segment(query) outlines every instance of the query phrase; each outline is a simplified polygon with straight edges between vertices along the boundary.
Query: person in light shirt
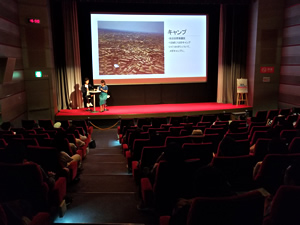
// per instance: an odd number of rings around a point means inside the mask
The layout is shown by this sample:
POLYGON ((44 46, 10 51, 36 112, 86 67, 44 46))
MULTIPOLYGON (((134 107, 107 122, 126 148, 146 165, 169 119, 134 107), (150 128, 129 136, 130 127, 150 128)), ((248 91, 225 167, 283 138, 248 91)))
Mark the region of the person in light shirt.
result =
POLYGON ((81 89, 83 97, 84 102, 84 106, 85 108, 88 107, 93 106, 92 103, 89 102, 89 98, 93 96, 88 93, 93 90, 93 86, 90 84, 89 83, 89 78, 85 78, 85 82, 82 86, 81 89))

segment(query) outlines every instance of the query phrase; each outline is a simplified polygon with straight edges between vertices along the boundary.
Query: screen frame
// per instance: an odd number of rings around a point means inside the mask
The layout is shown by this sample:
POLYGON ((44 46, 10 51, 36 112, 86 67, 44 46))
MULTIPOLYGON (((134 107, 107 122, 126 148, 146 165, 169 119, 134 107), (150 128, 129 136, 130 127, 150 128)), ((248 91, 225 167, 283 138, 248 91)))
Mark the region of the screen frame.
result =
MULTIPOLYGON (((192 83, 207 83, 208 79, 208 63, 209 57, 208 59, 209 37, 209 22, 210 20, 209 13, 170 13, 158 12, 160 13, 140 12, 127 12, 95 11, 91 11, 89 12, 91 35, 91 54, 93 55, 92 29, 91 14, 100 14, 123 15, 159 15, 166 16, 170 15, 177 16, 206 16, 206 37, 205 54, 206 60, 205 65, 206 67, 205 72, 205 76, 193 77, 179 77, 157 78, 145 78, 123 79, 104 79, 111 85, 147 85, 170 84, 178 84, 183 83, 187 84, 192 83)), ((92 56, 92 73, 93 81, 94 85, 100 85, 102 79, 95 79, 94 71, 93 66, 93 56, 92 56)))

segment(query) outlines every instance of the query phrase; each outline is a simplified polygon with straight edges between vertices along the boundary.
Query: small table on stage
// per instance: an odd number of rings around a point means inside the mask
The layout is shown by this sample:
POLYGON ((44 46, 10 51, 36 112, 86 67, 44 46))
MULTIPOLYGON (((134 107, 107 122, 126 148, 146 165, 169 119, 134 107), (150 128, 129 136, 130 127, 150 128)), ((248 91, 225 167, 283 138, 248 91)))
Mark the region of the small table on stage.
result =
POLYGON ((100 111, 96 111, 95 107, 96 107, 95 101, 95 97, 98 92, 99 94, 101 91, 96 90, 98 91, 89 91, 90 94, 93 94, 93 104, 94 108, 92 112, 91 110, 91 113, 96 113, 100 111))

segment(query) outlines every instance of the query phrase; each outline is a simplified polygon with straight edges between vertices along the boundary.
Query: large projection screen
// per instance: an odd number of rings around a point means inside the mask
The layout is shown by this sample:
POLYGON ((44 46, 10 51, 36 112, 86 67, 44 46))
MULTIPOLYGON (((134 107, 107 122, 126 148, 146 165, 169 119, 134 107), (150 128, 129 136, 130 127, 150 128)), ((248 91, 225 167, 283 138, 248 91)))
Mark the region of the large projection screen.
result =
POLYGON ((92 62, 93 76, 94 84, 100 84, 100 80, 105 80, 110 85, 141 84, 191 83, 198 82, 206 82, 207 78, 207 39, 208 15, 162 15, 95 13, 91 13, 92 62))

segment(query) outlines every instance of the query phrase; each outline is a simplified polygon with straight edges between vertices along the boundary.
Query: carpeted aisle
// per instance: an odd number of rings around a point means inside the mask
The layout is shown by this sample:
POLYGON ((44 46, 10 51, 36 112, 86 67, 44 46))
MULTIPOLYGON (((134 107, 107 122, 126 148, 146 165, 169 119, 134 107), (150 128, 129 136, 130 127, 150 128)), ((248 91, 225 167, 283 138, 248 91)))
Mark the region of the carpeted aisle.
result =
POLYGON ((54 223, 82 223, 87 224, 91 223, 96 224, 116 223, 121 224, 133 223, 154 225, 158 224, 158 220, 152 212, 141 212, 137 210, 138 198, 137 188, 131 175, 127 173, 125 157, 121 153, 121 148, 117 138, 117 131, 115 127, 114 129, 102 131, 94 129, 93 137, 96 141, 97 148, 91 149, 88 155, 84 161, 84 168, 79 182, 69 188, 68 192, 73 198, 73 202, 69 207, 64 217, 55 219, 54 223))

